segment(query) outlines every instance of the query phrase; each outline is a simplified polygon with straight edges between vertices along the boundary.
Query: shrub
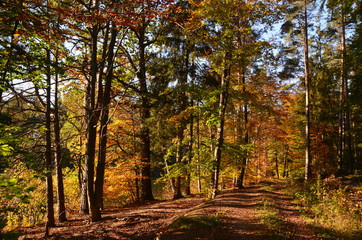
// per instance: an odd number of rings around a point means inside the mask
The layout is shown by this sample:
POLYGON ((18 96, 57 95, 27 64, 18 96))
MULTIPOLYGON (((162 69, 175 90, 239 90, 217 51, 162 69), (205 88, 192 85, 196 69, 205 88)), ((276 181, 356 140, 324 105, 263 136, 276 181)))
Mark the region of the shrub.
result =
POLYGON ((344 186, 343 182, 339 179, 332 177, 322 180, 317 180, 316 182, 309 184, 299 184, 293 183, 291 186, 297 200, 301 205, 304 212, 309 219, 311 223, 320 228, 322 228, 339 235, 347 239, 351 238, 354 239, 354 235, 362 230, 362 205, 358 200, 358 194, 362 194, 358 191, 353 191, 349 190, 348 185, 344 186))

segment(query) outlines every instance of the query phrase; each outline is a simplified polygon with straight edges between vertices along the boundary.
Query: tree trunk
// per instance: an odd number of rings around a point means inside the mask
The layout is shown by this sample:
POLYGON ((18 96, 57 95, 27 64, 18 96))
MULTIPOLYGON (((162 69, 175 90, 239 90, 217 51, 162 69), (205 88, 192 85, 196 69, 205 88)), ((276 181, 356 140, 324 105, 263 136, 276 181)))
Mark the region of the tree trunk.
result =
POLYGON ((345 108, 346 94, 345 96, 346 88, 346 71, 345 60, 346 54, 345 43, 345 39, 344 8, 344 2, 342 5, 342 21, 341 44, 341 50, 342 54, 341 59, 341 69, 340 88, 339 105, 340 103, 339 110, 339 130, 338 153, 338 173, 339 175, 343 175, 344 171, 345 153, 345 146, 346 148, 345 139, 346 141, 345 134, 345 108))
MULTIPOLYGON (((221 80, 221 92, 219 96, 219 113, 218 111, 219 122, 217 126, 216 137, 216 143, 213 160, 214 162, 214 167, 212 176, 211 193, 211 198, 215 198, 217 194, 219 182, 220 167, 222 150, 224 139, 224 131, 225 115, 227 103, 229 87, 230 77, 230 68, 229 64, 227 64, 223 73, 221 80)), ((228 54, 225 55, 225 61, 229 60, 228 54)))
POLYGON ((310 150, 310 88, 309 65, 309 55, 308 32, 308 9, 307 11, 308 4, 307 0, 304 0, 304 60, 305 68, 304 66, 305 76, 305 120, 306 118, 305 125, 305 180, 307 183, 310 179, 312 175, 312 170, 311 166, 312 162, 310 150))
POLYGON ((197 179, 198 193, 201 193, 202 189, 201 178, 201 171, 200 166, 201 162, 200 155, 200 149, 201 145, 200 138, 200 113, 198 113, 197 118, 197 123, 196 121, 197 126, 196 127, 197 131, 196 135, 197 133, 197 179))
POLYGON ((154 199, 152 191, 151 172, 151 167, 150 144, 150 131, 146 121, 150 118, 150 111, 148 91, 147 87, 146 72, 146 65, 145 52, 146 48, 145 39, 145 19, 143 19, 142 27, 138 30, 139 58, 139 68, 138 77, 140 86, 141 102, 140 117, 141 133, 140 135, 141 145, 140 149, 141 153, 141 172, 142 176, 141 183, 141 193, 140 200, 152 200, 154 199))
MULTIPOLYGON (((176 160, 176 164, 179 164, 179 166, 182 162, 183 155, 182 153, 183 143, 182 145, 183 137, 183 128, 182 123, 179 123, 179 125, 177 131, 178 132, 177 137, 177 143, 176 160)), ((174 189, 173 194, 173 199, 178 199, 183 197, 181 191, 181 176, 178 176, 173 179, 174 189)))
POLYGON ((94 178, 95 172, 94 168, 95 164, 95 151, 97 135, 97 125, 99 116, 99 112, 96 108, 96 102, 95 104, 96 95, 97 73, 97 66, 98 68, 97 59, 97 43, 99 30, 97 26, 93 26, 91 30, 91 39, 92 39, 90 55, 91 56, 90 67, 90 77, 87 84, 86 95, 85 111, 86 111, 85 115, 87 127, 86 138, 86 144, 85 163, 84 174, 86 182, 89 211, 90 213, 90 219, 92 222, 101 220, 100 210, 98 212, 95 200, 94 189, 94 178))
MULTIPOLYGON (((138 162, 134 162, 134 166, 135 180, 134 185, 135 183, 135 191, 136 201, 139 201, 140 199, 140 186, 139 182, 140 170, 139 164, 138 162)), ((133 150, 134 154, 132 155, 136 156, 138 152, 137 143, 136 128, 136 124, 134 116, 134 113, 133 108, 131 113, 132 119, 132 127, 133 145, 133 150)))
POLYGON ((339 124, 339 132, 338 163, 338 170, 339 174, 349 173, 353 173, 354 169, 354 158, 353 153, 351 136, 350 129, 350 110, 348 98, 349 98, 348 83, 348 76, 346 62, 347 53, 346 48, 346 20, 345 5, 345 1, 342 1, 342 5, 341 34, 341 54, 342 52, 341 61, 341 69, 340 92, 340 101, 339 124))
POLYGON ((87 193, 87 183, 84 174, 84 170, 80 168, 79 171, 83 171, 83 174, 81 174, 80 179, 80 209, 79 214, 82 215, 88 215, 89 213, 89 209, 87 193))
MULTIPOLYGON (((97 212, 101 210, 103 206, 103 193, 105 170, 106 161, 107 145, 107 131, 109 119, 109 106, 111 98, 111 89, 113 77, 114 50, 114 48, 116 43, 117 29, 112 25, 111 36, 111 40, 108 47, 107 64, 107 72, 105 78, 105 84, 102 102, 100 103, 102 107, 101 110, 100 136, 99 153, 97 168, 95 186, 95 197, 97 212)), ((102 79, 98 80, 102 82, 102 79)))
MULTIPOLYGON (((194 118, 193 113, 190 118, 190 138, 188 150, 189 151, 188 158, 188 163, 189 165, 192 161, 193 155, 192 151, 193 152, 194 134, 194 129, 193 131, 194 125, 194 118)), ((186 183, 185 195, 190 195, 191 193, 191 175, 190 170, 188 170, 187 172, 186 183)), ((193 106, 193 100, 191 100, 191 106, 193 106)), ((191 168, 187 168, 189 169, 191 168)))
POLYGON ((285 149, 284 164, 283 174, 283 178, 289 177, 288 176, 288 151, 289 150, 285 149))
MULTIPOLYGON (((246 100, 244 100, 243 113, 244 113, 244 139, 240 140, 239 139, 240 144, 248 144, 249 142, 248 119, 248 105, 246 100)), ((238 188, 240 189, 244 188, 244 183, 247 161, 247 156, 243 156, 242 160, 242 164, 240 174, 238 180, 238 188)), ((241 83, 243 86, 243 93, 245 96, 246 90, 246 81, 245 70, 243 70, 242 82, 241 83)), ((241 134, 237 136, 239 137, 240 136, 241 138, 242 134, 241 134)), ((239 114, 241 114, 241 110, 240 108, 239 114)), ((243 132, 243 131, 240 131, 240 133, 243 132)))
POLYGON ((275 151, 275 167, 277 179, 280 179, 279 168, 278 158, 278 154, 276 150, 275 151))
MULTIPOLYGON (((78 162, 78 179, 80 190, 80 207, 79 214, 82 215, 87 215, 89 214, 89 210, 87 194, 87 187, 86 180, 84 174, 83 164, 82 157, 79 157, 78 162)), ((80 136, 79 139, 79 145, 82 150, 83 147, 83 143, 82 136, 80 136)))
POLYGON ((55 152, 56 170, 57 186, 57 190, 58 212, 58 219, 60 222, 65 221, 67 220, 66 215, 64 188, 63 180, 62 163, 61 145, 60 132, 59 106, 58 95, 58 86, 59 78, 58 80, 58 75, 57 73, 55 77, 55 81, 54 112, 54 130, 55 152))
MULTIPOLYGON (((181 72, 178 85, 180 89, 179 94, 179 112, 180 114, 187 109, 187 99, 184 88, 187 83, 189 63, 189 56, 188 45, 185 41, 183 44, 183 56, 184 60, 183 61, 182 72, 181 72)), ((184 146, 183 147, 184 131, 186 127, 185 120, 185 119, 181 118, 178 123, 177 130, 177 139, 178 139, 177 143, 176 164, 181 164, 184 156, 183 154, 183 150, 184 146)), ((175 189, 173 198, 175 199, 180 198, 182 197, 181 188, 181 176, 177 176, 175 179, 175 189)))
POLYGON ((48 236, 50 227, 55 227, 54 208, 54 203, 53 199, 54 195, 53 191, 52 168, 52 154, 51 131, 51 85, 50 54, 50 50, 47 49, 46 52, 47 56, 46 77, 47 86, 46 89, 46 133, 45 131, 46 137, 46 149, 45 153, 46 169, 47 170, 46 177, 47 200, 46 201, 46 218, 45 235, 48 236))

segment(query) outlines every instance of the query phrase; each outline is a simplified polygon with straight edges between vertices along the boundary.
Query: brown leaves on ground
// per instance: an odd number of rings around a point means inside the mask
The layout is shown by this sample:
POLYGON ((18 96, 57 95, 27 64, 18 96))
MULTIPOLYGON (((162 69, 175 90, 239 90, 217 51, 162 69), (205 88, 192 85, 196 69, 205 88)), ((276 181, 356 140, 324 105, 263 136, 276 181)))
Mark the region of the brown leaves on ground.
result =
POLYGON ((107 211, 103 213, 104 220, 90 224, 85 217, 72 217, 69 221, 59 224, 50 230, 51 237, 45 238, 42 227, 23 229, 27 233, 19 239, 130 239, 134 240, 153 239, 161 240, 196 239, 274 239, 318 239, 300 217, 295 205, 291 201, 291 197, 281 192, 276 188, 267 188, 259 186, 255 186, 239 190, 227 190, 212 200, 206 201, 200 197, 189 197, 171 201, 155 201, 107 211), (271 225, 261 223, 257 212, 267 200, 273 202, 273 208, 277 210, 278 217, 283 224, 276 227, 271 225), (181 223, 175 225, 177 221, 181 223))

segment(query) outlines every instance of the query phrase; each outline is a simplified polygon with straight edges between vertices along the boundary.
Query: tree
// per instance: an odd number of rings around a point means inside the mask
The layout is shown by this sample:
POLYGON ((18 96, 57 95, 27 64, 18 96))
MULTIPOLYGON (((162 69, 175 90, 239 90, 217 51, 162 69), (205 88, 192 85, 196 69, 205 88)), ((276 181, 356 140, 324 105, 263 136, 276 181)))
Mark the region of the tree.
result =
POLYGON ((153 45, 163 33, 163 29, 161 25, 162 20, 167 18, 167 16, 173 12, 173 1, 169 0, 164 1, 158 0, 146 1, 140 0, 126 5, 127 9, 131 13, 129 17, 130 23, 129 27, 133 34, 129 36, 128 40, 130 44, 127 46, 137 46, 137 48, 123 48, 123 52, 127 57, 130 64, 135 74, 138 82, 136 87, 132 85, 132 89, 135 90, 139 100, 140 128, 139 138, 140 140, 141 176, 141 193, 140 198, 143 200, 153 200, 151 172, 151 149, 150 128, 148 124, 151 116, 151 111, 152 107, 151 102, 151 94, 148 85, 149 79, 147 67, 150 53, 147 49, 153 45), (134 59, 130 53, 130 49, 136 52, 134 59))
POLYGON ((306 134, 305 141, 305 181, 309 181, 312 176, 312 163, 310 149, 311 149, 310 140, 310 91, 309 58, 309 54, 308 31, 308 1, 304 0, 304 26, 303 30, 304 34, 303 42, 304 64, 304 68, 305 90, 305 117, 306 121, 305 126, 305 136, 306 134))
POLYGON ((48 236, 50 227, 55 227, 54 210, 53 194, 53 190, 52 169, 53 171, 52 162, 52 150, 51 127, 51 116, 52 112, 51 105, 51 84, 50 55, 50 51, 48 48, 46 51, 47 60, 46 73, 46 85, 47 83, 46 92, 46 117, 45 115, 46 123, 46 134, 45 132, 46 138, 46 149, 45 154, 47 175, 46 173, 47 196, 47 211, 46 226, 45 235, 48 236))

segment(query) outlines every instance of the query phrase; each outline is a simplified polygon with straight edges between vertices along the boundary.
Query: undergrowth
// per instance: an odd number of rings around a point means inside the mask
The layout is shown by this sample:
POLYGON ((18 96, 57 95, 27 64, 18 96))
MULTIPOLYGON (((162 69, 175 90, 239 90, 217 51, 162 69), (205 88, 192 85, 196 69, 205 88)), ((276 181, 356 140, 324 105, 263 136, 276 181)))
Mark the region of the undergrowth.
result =
POLYGON ((218 216, 212 217, 214 216, 196 217, 190 217, 184 216, 176 219, 173 223, 169 225, 169 228, 176 229, 191 229, 210 228, 214 228, 218 227, 221 223, 220 217, 218 216))
POLYGON ((283 221, 280 217, 279 215, 279 211, 275 208, 274 204, 275 203, 266 199, 264 199, 259 202, 260 207, 257 211, 257 215, 259 219, 260 222, 269 226, 277 228, 281 227, 283 225, 283 221))
POLYGON ((318 234, 325 239, 361 239, 362 233, 362 204, 359 200, 362 192, 359 187, 351 188, 343 182, 340 178, 330 177, 330 178, 314 182, 309 184, 305 184, 296 182, 292 182, 289 187, 289 191, 293 192, 297 202, 301 207, 302 212, 306 219, 314 228, 318 234))
POLYGON ((285 221, 281 217, 279 211, 276 207, 274 201, 273 201, 266 199, 262 199, 259 203, 259 207, 256 212, 256 214, 259 220, 259 222, 266 226, 271 230, 267 236, 263 236, 265 240, 266 239, 279 240, 286 239, 290 239, 290 235, 286 232, 281 231, 285 225, 285 221))

